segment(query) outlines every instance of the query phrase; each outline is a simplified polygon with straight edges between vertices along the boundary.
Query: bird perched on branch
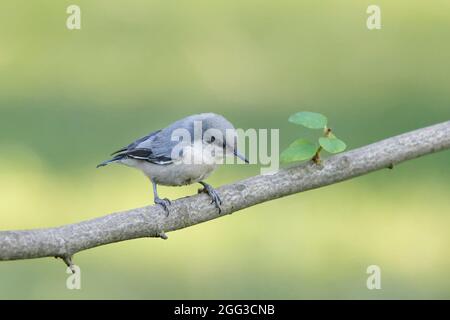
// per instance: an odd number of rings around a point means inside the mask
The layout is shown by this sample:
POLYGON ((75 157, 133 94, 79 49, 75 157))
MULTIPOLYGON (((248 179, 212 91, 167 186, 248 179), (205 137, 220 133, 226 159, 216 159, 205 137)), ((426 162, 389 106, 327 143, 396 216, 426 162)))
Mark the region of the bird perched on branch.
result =
POLYGON ((112 163, 117 163, 136 168, 142 171, 151 180, 153 187, 154 203, 162 206, 168 215, 170 202, 168 198, 161 199, 157 194, 157 184, 168 186, 179 186, 191 184, 198 182, 203 185, 203 190, 208 193, 220 213, 222 201, 217 191, 210 185, 203 181, 216 169, 217 164, 223 163, 224 158, 228 155, 233 155, 248 163, 247 159, 237 151, 237 135, 234 126, 222 116, 212 113, 203 113, 186 117, 171 124, 165 128, 151 133, 137 140, 112 154, 113 158, 99 164, 96 168, 112 163))

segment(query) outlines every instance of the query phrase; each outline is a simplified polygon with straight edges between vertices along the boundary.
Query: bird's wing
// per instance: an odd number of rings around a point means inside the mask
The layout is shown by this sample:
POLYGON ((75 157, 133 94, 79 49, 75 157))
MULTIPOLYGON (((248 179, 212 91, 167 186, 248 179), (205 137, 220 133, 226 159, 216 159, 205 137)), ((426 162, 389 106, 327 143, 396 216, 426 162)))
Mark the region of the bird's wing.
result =
POLYGON ((177 142, 165 139, 161 135, 161 130, 158 130, 147 135, 137 140, 125 147, 113 153, 119 156, 126 156, 135 159, 142 160, 158 164, 169 164, 173 162, 173 159, 171 157, 171 153, 174 146, 177 142))
POLYGON ((118 154, 133 149, 142 142, 146 141, 147 140, 153 136, 159 133, 162 130, 157 130, 145 136, 140 138, 128 145, 110 154, 113 155, 118 154))

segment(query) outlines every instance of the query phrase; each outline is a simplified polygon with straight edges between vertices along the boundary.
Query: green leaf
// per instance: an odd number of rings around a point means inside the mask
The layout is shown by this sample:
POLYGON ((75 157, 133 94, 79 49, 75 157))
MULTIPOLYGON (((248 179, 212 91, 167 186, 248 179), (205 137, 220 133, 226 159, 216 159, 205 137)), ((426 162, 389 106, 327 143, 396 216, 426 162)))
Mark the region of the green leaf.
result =
POLYGON ((319 113, 309 112, 298 112, 298 113, 291 115, 288 120, 290 122, 301 125, 307 128, 314 129, 322 129, 326 127, 327 123, 327 118, 323 115, 319 113))
POLYGON ((333 135, 329 136, 331 137, 323 137, 319 138, 319 143, 321 147, 325 150, 330 153, 338 153, 343 151, 346 149, 346 145, 344 142, 333 135))
POLYGON ((280 157, 282 162, 286 163, 290 162, 301 161, 310 159, 314 156, 318 149, 317 145, 307 140, 303 139, 298 139, 292 143, 288 148, 281 153, 280 157))

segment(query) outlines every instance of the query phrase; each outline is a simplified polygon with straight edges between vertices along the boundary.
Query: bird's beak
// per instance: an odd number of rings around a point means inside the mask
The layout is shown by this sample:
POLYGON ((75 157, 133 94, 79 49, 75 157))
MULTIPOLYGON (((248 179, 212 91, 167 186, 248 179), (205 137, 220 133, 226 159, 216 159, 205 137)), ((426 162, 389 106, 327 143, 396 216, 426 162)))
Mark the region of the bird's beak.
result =
POLYGON ((249 163, 248 159, 237 151, 237 149, 234 149, 234 156, 238 157, 239 158, 245 162, 245 163, 249 163))

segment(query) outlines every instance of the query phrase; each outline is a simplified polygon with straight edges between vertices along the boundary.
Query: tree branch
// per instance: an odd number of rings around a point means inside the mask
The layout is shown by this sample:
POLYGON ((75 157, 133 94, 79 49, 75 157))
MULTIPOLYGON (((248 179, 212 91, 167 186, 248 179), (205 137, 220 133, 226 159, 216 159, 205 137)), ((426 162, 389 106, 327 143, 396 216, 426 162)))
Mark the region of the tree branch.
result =
POLYGON ((450 148, 450 121, 445 122, 390 138, 344 153, 326 159, 319 165, 310 162, 283 169, 271 175, 260 175, 218 188, 223 200, 221 215, 205 193, 176 200, 171 206, 169 217, 160 206, 148 206, 108 215, 99 218, 54 228, 0 232, 0 260, 26 259, 53 256, 62 258, 70 266, 72 255, 83 250, 115 242, 144 237, 158 237, 166 239, 165 233, 184 228, 217 218, 263 202, 339 182, 385 168, 390 168, 394 165, 424 155, 450 148))

